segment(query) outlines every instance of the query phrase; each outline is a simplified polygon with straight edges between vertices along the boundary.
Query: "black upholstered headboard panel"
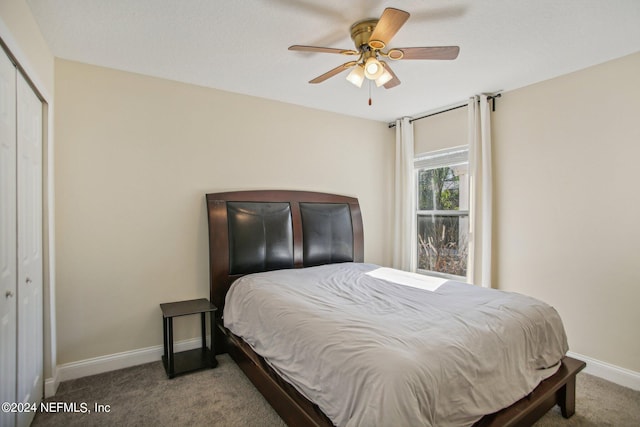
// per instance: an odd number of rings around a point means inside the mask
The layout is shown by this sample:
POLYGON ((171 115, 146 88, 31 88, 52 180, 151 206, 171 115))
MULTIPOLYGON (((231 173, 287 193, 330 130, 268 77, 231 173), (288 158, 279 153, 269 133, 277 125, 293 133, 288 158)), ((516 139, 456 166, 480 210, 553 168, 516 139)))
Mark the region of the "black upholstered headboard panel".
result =
POLYGON ((252 202, 227 202, 227 215, 229 239, 229 274, 244 274, 261 271, 290 268, 294 266, 292 219, 290 205, 286 203, 252 202))
POLYGON ((303 232, 303 263, 304 267, 332 263, 353 261, 353 229, 349 205, 345 203, 300 203, 300 208, 303 232))
POLYGON ((363 262, 363 243, 362 220, 358 200, 354 198, 324 193, 279 190, 217 193, 206 195, 209 227, 209 236, 211 301, 219 308, 223 307, 226 292, 233 281, 244 274, 287 268, 296 268, 348 261, 363 262))

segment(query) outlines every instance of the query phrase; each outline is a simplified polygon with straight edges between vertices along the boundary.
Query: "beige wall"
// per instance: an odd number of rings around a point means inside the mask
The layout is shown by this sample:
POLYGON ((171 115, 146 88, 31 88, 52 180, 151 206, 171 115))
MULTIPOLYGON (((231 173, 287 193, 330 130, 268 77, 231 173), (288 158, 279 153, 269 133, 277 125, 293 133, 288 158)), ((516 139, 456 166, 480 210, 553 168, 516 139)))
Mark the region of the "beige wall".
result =
MULTIPOLYGON (((391 251, 385 244, 389 239, 394 143, 394 133, 388 125, 246 96, 56 59, 56 172, 58 352, 60 364, 161 344, 163 335, 159 303, 208 296, 208 248, 204 193, 240 189, 296 189, 338 193, 359 197, 363 212, 365 239, 365 261, 388 265, 391 251)), ((176 339, 196 337, 195 323, 186 321, 176 339)))
POLYGON ((640 193, 637 188, 640 153, 640 52, 633 55, 504 94, 498 101, 492 121, 495 171, 495 263, 499 288, 539 297, 556 307, 564 320, 572 351, 640 373, 640 310, 638 306, 640 298, 640 193))
POLYGON ((464 145, 466 145, 468 140, 468 109, 463 107, 414 121, 414 148, 416 155, 423 153, 464 145))
MULTIPOLYGON (((497 101, 497 109, 492 115, 495 217, 494 222, 494 253, 495 283, 499 288, 538 297, 556 307, 564 321, 572 351, 605 362, 640 372, 640 310, 638 306, 640 299, 640 194, 636 187, 640 142, 640 53, 507 93, 497 101)), ((417 153, 464 144, 467 138, 466 107, 414 122, 417 153)))

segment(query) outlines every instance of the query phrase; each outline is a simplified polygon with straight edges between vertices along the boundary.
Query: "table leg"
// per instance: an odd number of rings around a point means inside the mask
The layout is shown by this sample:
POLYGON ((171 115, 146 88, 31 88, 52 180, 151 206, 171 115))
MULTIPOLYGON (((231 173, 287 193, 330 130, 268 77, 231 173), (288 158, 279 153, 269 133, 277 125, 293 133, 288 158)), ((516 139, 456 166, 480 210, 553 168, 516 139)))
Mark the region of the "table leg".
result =
POLYGON ((217 366, 216 354, 215 349, 215 311, 211 311, 213 312, 209 312, 210 322, 210 339, 211 361, 211 367, 214 368, 217 366))
POLYGON ((175 373, 174 364, 174 359, 173 336, 173 321, 172 323, 173 317, 167 318, 168 335, 169 359, 168 357, 169 374, 169 378, 173 378, 175 373))
POLYGON ((169 356, 168 355, 168 339, 167 332, 168 334, 167 327, 167 320, 163 315, 163 342, 164 356, 165 370, 168 369, 169 356))
POLYGON ((202 347, 202 351, 205 352, 206 348, 206 327, 205 316, 205 312, 201 312, 201 327, 202 347))

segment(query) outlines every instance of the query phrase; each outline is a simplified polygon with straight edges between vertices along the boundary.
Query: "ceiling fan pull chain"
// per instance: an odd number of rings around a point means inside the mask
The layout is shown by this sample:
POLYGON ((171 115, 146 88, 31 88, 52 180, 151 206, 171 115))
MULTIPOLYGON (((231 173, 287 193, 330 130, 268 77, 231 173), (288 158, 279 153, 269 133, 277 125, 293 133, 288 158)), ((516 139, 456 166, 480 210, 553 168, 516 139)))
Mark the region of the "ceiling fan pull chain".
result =
POLYGON ((371 80, 368 80, 369 93, 369 97, 368 104, 370 106, 372 105, 371 90, 371 80))

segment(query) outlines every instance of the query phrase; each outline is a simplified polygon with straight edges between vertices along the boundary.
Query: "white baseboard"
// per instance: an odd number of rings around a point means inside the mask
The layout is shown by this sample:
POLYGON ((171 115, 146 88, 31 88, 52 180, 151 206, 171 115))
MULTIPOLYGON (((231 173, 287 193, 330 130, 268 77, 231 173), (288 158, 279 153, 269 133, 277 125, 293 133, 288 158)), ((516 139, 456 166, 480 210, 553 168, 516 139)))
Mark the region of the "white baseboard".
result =
POLYGON ((56 371, 56 373, 50 378, 46 378, 44 384, 44 397, 47 398, 55 396, 57 389, 59 385, 59 378, 56 371))
POLYGON ((640 391, 640 373, 613 365, 587 356, 571 352, 566 353, 571 357, 584 361, 587 365, 583 372, 609 381, 625 387, 640 391))
MULTIPOLYGON (((45 394, 47 397, 47 384, 54 394, 58 383, 64 381, 116 370, 160 360, 163 354, 163 345, 156 346, 123 352, 64 364, 57 367, 57 374, 54 378, 45 380, 45 394)), ((177 352, 194 349, 201 346, 201 337, 174 342, 174 351, 177 352)), ((206 341, 209 342, 209 336, 206 341)))

